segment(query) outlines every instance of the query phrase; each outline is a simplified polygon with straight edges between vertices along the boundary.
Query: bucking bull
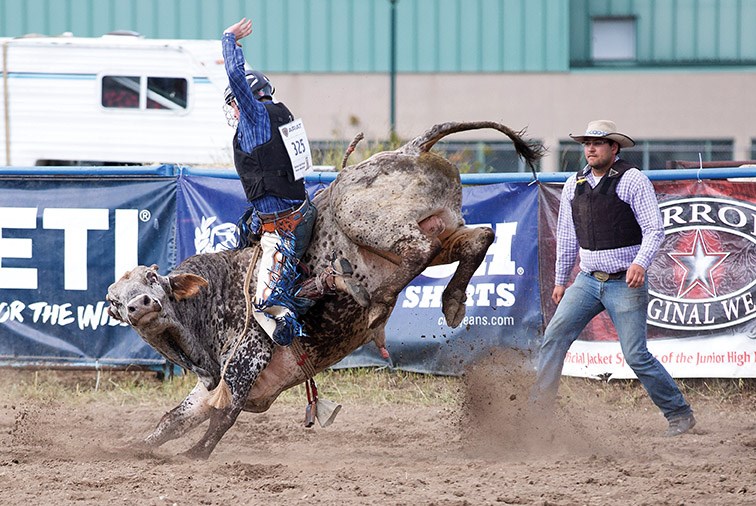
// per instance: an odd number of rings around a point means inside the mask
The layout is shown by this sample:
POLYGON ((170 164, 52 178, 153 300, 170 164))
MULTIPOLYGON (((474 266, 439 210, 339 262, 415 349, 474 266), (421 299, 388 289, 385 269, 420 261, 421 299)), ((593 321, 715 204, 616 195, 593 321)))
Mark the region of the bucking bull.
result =
POLYGON ((167 276, 159 275, 157 266, 137 266, 108 288, 109 313, 115 318, 131 325, 143 339, 168 360, 196 374, 199 382, 179 405, 163 416, 155 430, 138 444, 153 448, 180 436, 210 418, 209 427, 199 441, 185 453, 191 458, 207 458, 241 411, 265 412, 281 392, 304 382, 311 382, 312 377, 371 340, 384 343, 383 328, 402 289, 428 266, 460 262, 442 294, 442 309, 448 325, 458 327, 465 314, 466 287, 495 238, 490 227, 466 227, 461 212, 462 191, 459 170, 445 159, 429 151, 435 143, 451 133, 484 128, 496 129, 511 139, 519 156, 532 165, 541 155, 541 146, 523 139, 522 134, 496 122, 441 123, 396 150, 378 153, 358 164, 344 168, 330 186, 313 197, 319 213, 308 252, 303 259, 313 273, 326 269, 334 253, 351 261, 355 276, 370 293, 370 306, 362 307, 346 294, 337 293, 319 300, 302 319, 306 335, 289 347, 275 346, 250 315, 250 298, 254 293, 257 245, 243 249, 196 255, 188 258, 167 276))

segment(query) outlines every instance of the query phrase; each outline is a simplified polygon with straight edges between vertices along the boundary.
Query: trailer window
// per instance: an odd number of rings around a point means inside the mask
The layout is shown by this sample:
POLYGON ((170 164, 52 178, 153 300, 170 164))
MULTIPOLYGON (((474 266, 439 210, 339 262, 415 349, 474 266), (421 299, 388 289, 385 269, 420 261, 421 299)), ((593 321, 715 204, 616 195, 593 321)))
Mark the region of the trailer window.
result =
POLYGON ((169 109, 186 108, 187 100, 187 83, 186 79, 177 78, 155 77, 148 77, 147 82, 147 108, 154 109, 169 109))
POLYGON ((140 77, 136 76, 104 76, 102 82, 102 102, 103 107, 116 108, 139 108, 139 100, 140 77))
POLYGON ((187 109, 187 93, 188 85, 187 80, 183 78, 132 76, 102 76, 102 88, 101 103, 103 107, 110 108, 145 109, 163 109, 172 110, 187 109))

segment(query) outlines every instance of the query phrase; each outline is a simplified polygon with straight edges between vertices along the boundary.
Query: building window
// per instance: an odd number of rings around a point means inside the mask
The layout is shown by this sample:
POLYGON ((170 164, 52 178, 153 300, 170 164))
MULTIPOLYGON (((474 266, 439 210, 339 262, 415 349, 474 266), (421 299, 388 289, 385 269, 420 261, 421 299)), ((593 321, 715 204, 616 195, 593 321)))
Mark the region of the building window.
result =
MULTIPOLYGON (((699 162, 699 153, 703 162, 732 160, 734 144, 732 140, 666 140, 660 141, 647 140, 638 142, 634 148, 623 148, 619 157, 644 170, 663 169, 667 168, 667 163, 675 160, 699 162)), ((559 171, 566 172, 574 172, 585 166, 586 161, 583 155, 583 147, 576 141, 560 141, 559 152, 559 171)))
POLYGON ((101 105, 106 108, 147 109, 158 109, 181 110, 187 108, 187 93, 188 83, 187 79, 170 77, 122 76, 103 76, 101 82, 101 105))
MULTIPOLYGON (((320 141, 309 139, 309 141, 313 164, 317 166, 331 166, 340 170, 342 161, 350 142, 337 140, 329 141, 320 141)), ((361 152, 353 153, 347 161, 347 165, 356 164, 368 156, 362 156, 361 152)), ((364 149, 367 144, 364 140, 362 144, 358 144, 358 149, 364 149)))
MULTIPOLYGON (((436 146, 436 151, 457 166, 462 173, 495 173, 518 172, 530 172, 528 165, 518 156, 513 144, 509 142, 483 141, 459 142, 461 141, 447 142, 441 141, 436 146)), ((535 167, 537 171, 540 167, 540 162, 536 162, 535 167)))
POLYGON ((636 34, 636 19, 631 17, 613 17, 609 18, 601 17, 592 19, 592 58, 594 62, 611 61, 635 61, 637 57, 636 34))

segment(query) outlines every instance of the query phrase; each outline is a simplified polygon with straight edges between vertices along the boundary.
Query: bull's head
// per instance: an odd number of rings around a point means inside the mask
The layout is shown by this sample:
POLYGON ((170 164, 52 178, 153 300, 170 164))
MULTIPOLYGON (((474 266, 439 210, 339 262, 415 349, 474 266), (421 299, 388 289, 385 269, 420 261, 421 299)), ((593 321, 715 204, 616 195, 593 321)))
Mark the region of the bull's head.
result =
POLYGON ((192 297, 198 293, 202 287, 206 287, 209 283, 203 278, 192 273, 173 274, 166 276, 158 275, 158 265, 153 265, 149 267, 139 266, 123 275, 121 279, 109 286, 106 299, 110 304, 108 311, 109 315, 116 319, 136 327, 143 327, 153 322, 163 313, 165 305, 171 301, 179 301, 192 297))

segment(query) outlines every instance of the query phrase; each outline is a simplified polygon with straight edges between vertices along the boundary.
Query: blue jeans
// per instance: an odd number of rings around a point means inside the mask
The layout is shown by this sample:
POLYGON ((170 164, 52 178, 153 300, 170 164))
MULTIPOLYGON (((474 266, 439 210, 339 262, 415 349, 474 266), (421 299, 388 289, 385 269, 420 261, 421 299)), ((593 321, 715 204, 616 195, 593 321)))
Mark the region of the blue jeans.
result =
POLYGON ((296 227, 293 233, 294 237, 294 255, 297 259, 301 259, 304 255, 311 241, 312 234, 318 214, 317 208, 307 199, 308 204, 301 221, 296 227))
POLYGON ((629 288, 624 279, 602 282, 587 274, 581 272, 573 283, 566 291, 546 329, 540 349, 536 382, 533 392, 534 401, 543 405, 553 403, 556 397, 564 361, 568 350, 591 319, 606 309, 616 329, 626 362, 634 372, 654 403, 658 406, 667 419, 688 415, 691 409, 673 379, 662 365, 647 349, 647 315, 648 295, 647 280, 641 288, 629 288))

